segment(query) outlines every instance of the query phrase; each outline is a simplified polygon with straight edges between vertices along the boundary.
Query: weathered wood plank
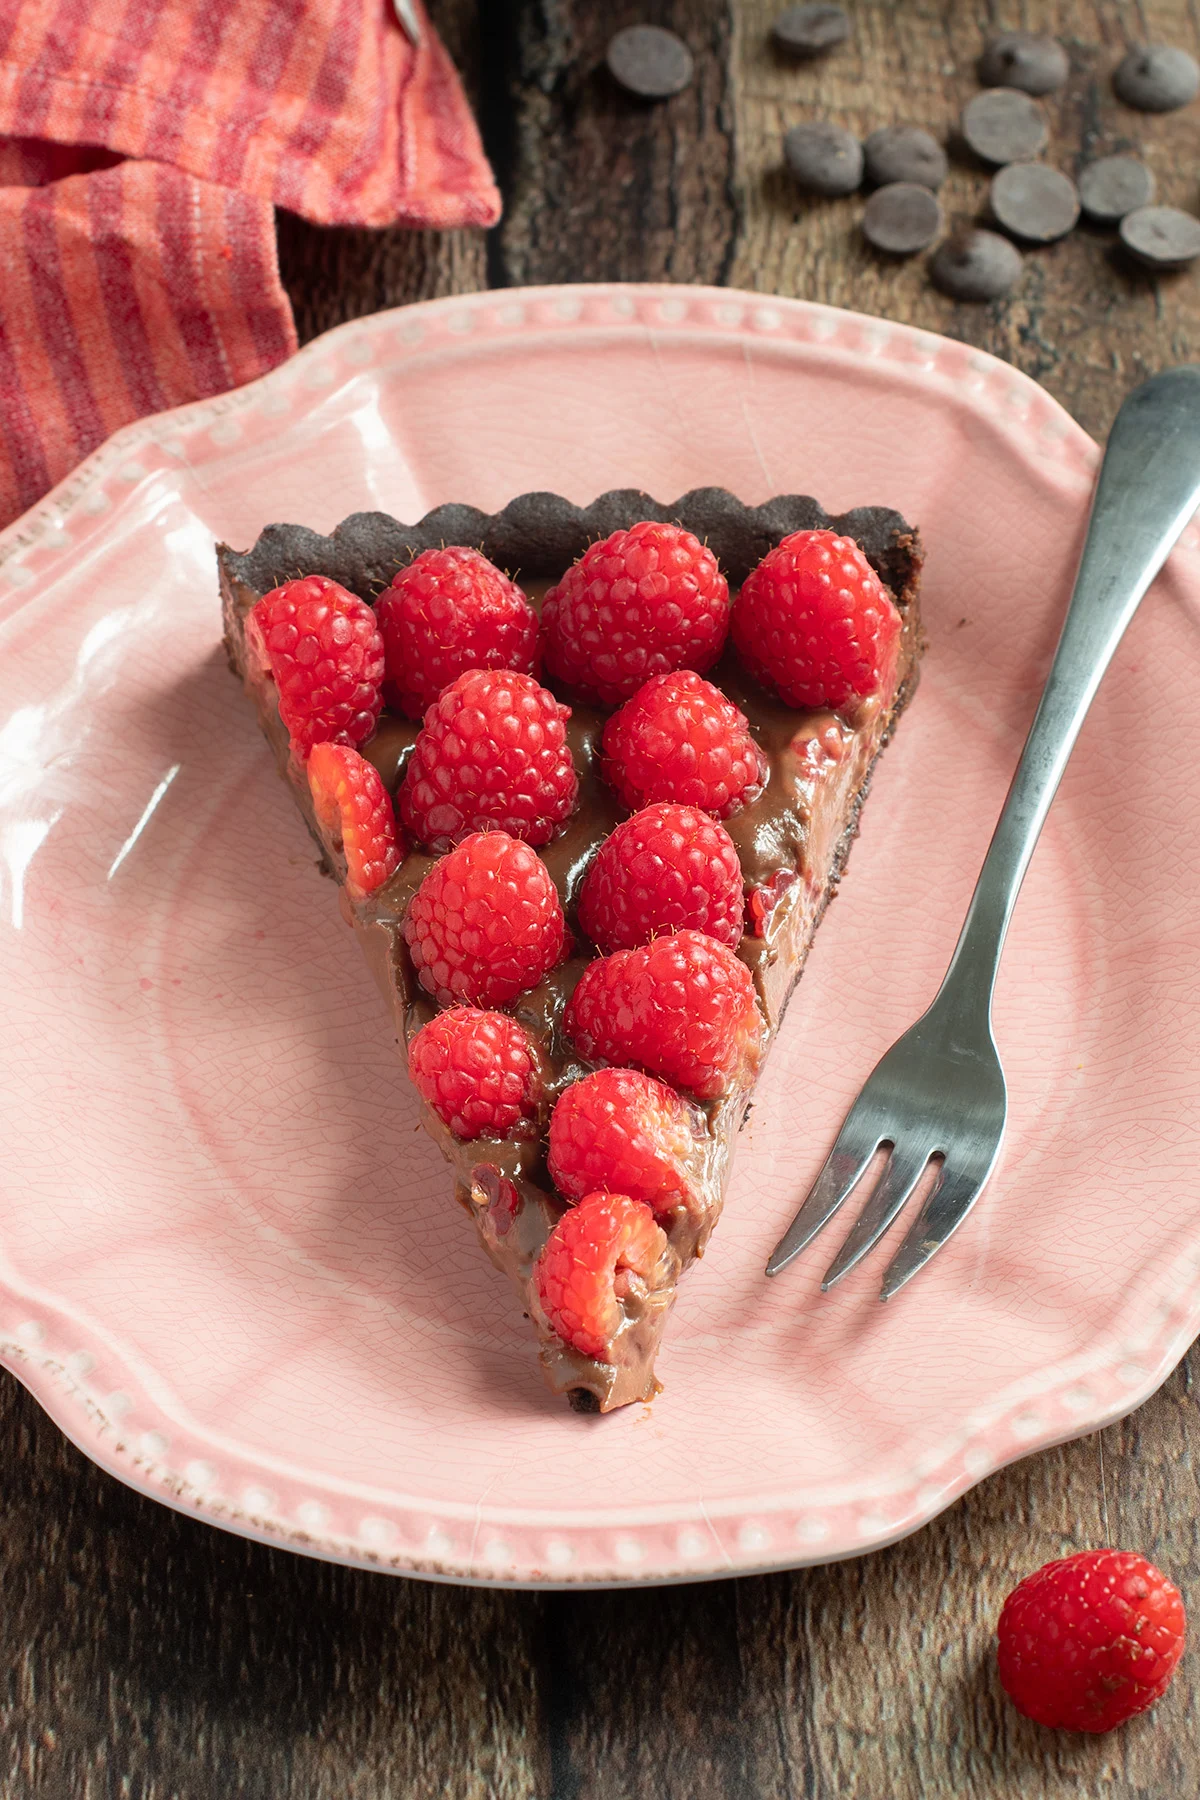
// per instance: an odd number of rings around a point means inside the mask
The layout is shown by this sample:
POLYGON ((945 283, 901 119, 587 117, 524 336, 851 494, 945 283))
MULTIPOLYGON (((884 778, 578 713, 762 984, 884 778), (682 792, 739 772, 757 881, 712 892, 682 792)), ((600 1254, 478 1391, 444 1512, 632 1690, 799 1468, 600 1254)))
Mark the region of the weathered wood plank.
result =
POLYGON ((501 87, 492 90, 484 117, 507 198, 506 216, 495 237, 489 266, 492 285, 611 279, 722 282, 727 275, 735 222, 728 8, 715 0, 671 0, 652 5, 626 0, 600 7, 585 0, 496 0, 486 10, 491 81, 500 73, 501 87), (604 50, 614 30, 636 21, 668 25, 688 41, 696 61, 693 87, 669 101, 647 104, 619 90, 604 66, 604 50))
POLYGON ((441 1800, 545 1800, 549 1763, 541 1724, 538 1653, 542 1602, 532 1597, 388 1580, 253 1545, 149 1502, 95 1468, 58 1433, 11 1376, 0 1370, 0 1790, 5 1800, 441 1800))

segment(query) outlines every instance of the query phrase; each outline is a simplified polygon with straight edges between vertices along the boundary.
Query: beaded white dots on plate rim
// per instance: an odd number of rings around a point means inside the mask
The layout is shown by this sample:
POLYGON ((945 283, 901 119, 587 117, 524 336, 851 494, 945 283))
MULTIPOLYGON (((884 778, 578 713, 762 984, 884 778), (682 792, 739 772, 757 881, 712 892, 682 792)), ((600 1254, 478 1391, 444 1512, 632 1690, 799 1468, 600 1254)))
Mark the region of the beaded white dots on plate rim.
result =
POLYGON ((376 1516, 367 1516, 360 1521, 359 1534, 365 1544, 375 1549, 386 1549, 395 1542, 397 1535, 397 1528, 391 1520, 376 1516))

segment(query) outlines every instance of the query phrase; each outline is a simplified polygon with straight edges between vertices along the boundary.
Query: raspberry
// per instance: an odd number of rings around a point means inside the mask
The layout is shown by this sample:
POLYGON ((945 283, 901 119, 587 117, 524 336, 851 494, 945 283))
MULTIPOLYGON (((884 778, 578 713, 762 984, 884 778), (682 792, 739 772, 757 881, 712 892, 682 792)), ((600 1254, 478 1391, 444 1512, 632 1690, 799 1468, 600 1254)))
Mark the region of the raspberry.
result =
POLYGON ((310 753, 307 769, 310 790, 318 825, 335 850, 340 849, 346 857, 349 889, 359 897, 373 891, 392 875, 402 859, 403 845, 396 828, 392 801, 376 769, 351 747, 329 743, 317 743, 310 753))
POLYGON ((752 889, 747 895, 746 908, 747 929, 751 935, 761 939, 769 934, 771 920, 776 908, 786 892, 794 885, 798 878, 796 870, 780 869, 768 881, 752 889))
POLYGON ((409 761, 399 799, 403 821, 415 837, 441 852, 472 832, 496 827, 535 846, 547 843, 577 804, 578 783, 564 729, 571 712, 527 674, 476 669, 461 675, 445 688, 429 709, 409 761))
POLYGON ((623 1194, 592 1192, 564 1214, 550 1234, 534 1271, 537 1294, 551 1327, 583 1356, 611 1362, 613 1341, 623 1323, 621 1300, 640 1297, 670 1279, 670 1263, 663 1267, 669 1244, 649 1207, 623 1194))
POLYGON ((267 593, 255 604, 247 618, 247 637, 260 666, 274 678, 279 694, 279 710, 296 755, 303 761, 317 742, 360 745, 374 733, 382 704, 381 684, 384 670, 384 646, 372 607, 328 578, 314 576, 289 582, 267 593))
POLYGON ((855 699, 889 688, 894 676, 901 619, 893 601, 857 544, 830 531, 801 531, 787 537, 763 558, 744 583, 733 608, 732 635, 743 664, 761 683, 794 707, 844 707, 855 699))
POLYGON ((747 718, 717 688, 694 673, 684 672, 653 676, 605 725, 602 741, 601 771, 622 802, 633 810, 659 800, 697 807, 722 819, 757 798, 767 777, 767 760, 749 733, 747 718))
POLYGON ((1152 1706, 1166 1690, 1184 1646, 1186 1621, 1182 1598, 1173 1584, 1142 1556, 1105 1548, 1050 1562, 1022 1581, 1006 1600, 998 1624, 1000 1680, 1020 1712, 1043 1725, 1088 1732, 1106 1731, 1152 1706))
POLYGON ((666 1084, 633 1070, 603 1069, 575 1081, 559 1099, 550 1118, 548 1168, 557 1190, 575 1200, 598 1188, 623 1192, 663 1216, 689 1200, 690 1188, 688 1164, 696 1142, 686 1106, 666 1084))
POLYGON ((757 1057, 764 1032, 748 967, 726 946, 700 932, 688 930, 594 961, 585 969, 564 1014, 564 1028, 578 1051, 590 1061, 620 1065, 635 1064, 707 1099, 720 1093, 739 1069, 757 1057))
POLYGON ((538 621, 522 590, 477 550, 454 546, 424 551, 397 574, 376 605, 386 651, 386 698, 409 717, 418 720, 446 685, 468 669, 498 668, 533 673, 537 665, 538 621))
POLYGON ((651 675, 686 668, 703 671, 717 661, 727 636, 730 606, 728 585, 711 551, 680 526, 646 521, 616 532, 590 547, 545 596, 542 613, 547 668, 556 679, 610 706, 630 697, 651 675))
POLYGON ((517 1022, 505 1014, 463 1007, 441 1013, 422 1027, 409 1046, 409 1072, 420 1095, 458 1139, 470 1141, 484 1135, 500 1138, 512 1135, 532 1135, 530 1123, 536 1119, 541 1091, 541 1079, 530 1038, 517 1022))
POLYGON ((591 863, 579 896, 579 920, 582 928, 604 953, 642 945, 661 935, 688 928, 702 931, 731 947, 737 946, 743 931, 743 881, 736 847, 722 826, 695 808, 660 802, 637 813, 614 830, 591 863))
POLYGON ((565 926, 556 888, 535 850, 502 832, 471 835, 430 869, 410 905, 403 929, 421 985, 444 1007, 455 1002, 501 1008, 539 984, 564 953, 565 926))

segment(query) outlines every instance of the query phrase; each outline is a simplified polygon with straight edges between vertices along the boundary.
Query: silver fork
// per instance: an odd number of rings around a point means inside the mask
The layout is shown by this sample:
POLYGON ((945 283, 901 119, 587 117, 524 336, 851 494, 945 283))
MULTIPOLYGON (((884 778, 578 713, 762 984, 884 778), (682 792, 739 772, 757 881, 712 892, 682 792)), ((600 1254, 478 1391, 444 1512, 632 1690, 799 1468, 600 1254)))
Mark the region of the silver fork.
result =
POLYGON ((884 1276, 880 1299, 890 1299, 921 1269, 961 1224, 987 1183, 999 1156, 1007 1112, 1006 1084, 990 1021, 994 984, 1013 907, 1035 845, 1087 710, 1118 644, 1144 594, 1200 503, 1200 366, 1181 366, 1155 376, 1128 396, 1114 423, 1101 468, 1079 569, 1053 663, 946 976, 930 1008, 883 1056, 852 1106, 816 1182, 767 1264, 767 1275, 778 1275, 841 1209, 882 1146, 890 1147, 878 1180, 821 1284, 824 1291, 848 1273, 880 1240, 915 1191, 932 1159, 942 1159, 932 1187, 884 1276))

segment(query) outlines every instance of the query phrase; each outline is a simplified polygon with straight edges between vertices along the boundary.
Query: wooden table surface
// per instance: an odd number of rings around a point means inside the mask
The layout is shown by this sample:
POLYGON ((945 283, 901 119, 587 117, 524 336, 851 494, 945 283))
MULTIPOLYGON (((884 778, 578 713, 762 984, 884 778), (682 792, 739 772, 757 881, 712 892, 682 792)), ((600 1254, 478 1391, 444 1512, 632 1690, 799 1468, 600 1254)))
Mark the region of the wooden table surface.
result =
MULTIPOLYGON (((1054 1555, 1109 1542, 1145 1551, 1200 1605, 1200 1422, 1191 1389, 1196 1354, 1127 1422, 997 1473, 907 1543, 865 1559, 824 1569, 639 1593, 526 1595, 447 1588, 341 1570, 241 1541, 136 1497, 71 1448, 12 1378, 0 1373, 0 1800, 392 1800, 534 1800, 715 1800, 719 1796, 870 1800, 1111 1794, 1149 1799, 1200 1794, 1200 1651, 1192 1652, 1158 1714, 1098 1741, 1046 1733, 1017 1718, 996 1689, 990 1639, 1003 1594, 1021 1574, 1054 1555)), ((720 283, 842 304, 962 337, 1007 358, 1046 385, 1093 434, 1102 435, 1126 389, 1148 371, 1200 354, 1200 275, 1153 281, 1122 266, 1104 235, 1085 231, 1031 258, 1020 293, 993 308, 955 307, 929 287, 919 261, 887 266, 867 252, 854 227, 860 201, 805 203, 779 172, 782 131, 808 116, 831 115, 861 132, 900 119, 946 129, 974 89, 973 64, 986 30, 1017 25, 1058 33, 1072 52, 1071 85, 1051 103, 1054 159, 1071 172, 1082 154, 1133 146, 1153 163, 1163 200, 1195 210, 1200 159, 1200 105, 1161 119, 1117 109, 1104 78, 1127 41, 1147 38, 1200 50, 1195 0, 1012 0, 851 0, 853 42, 818 67, 785 66, 766 43, 776 0, 443 0, 432 9, 475 95, 508 210, 492 236, 328 231, 281 219, 281 258, 304 338, 351 316, 417 298, 502 284, 621 278, 720 283), (599 68, 610 31, 639 19, 673 26, 694 48, 698 73, 688 93, 654 108, 623 99, 599 68)), ((957 163, 944 194, 953 214, 977 212, 984 176, 957 163)))

